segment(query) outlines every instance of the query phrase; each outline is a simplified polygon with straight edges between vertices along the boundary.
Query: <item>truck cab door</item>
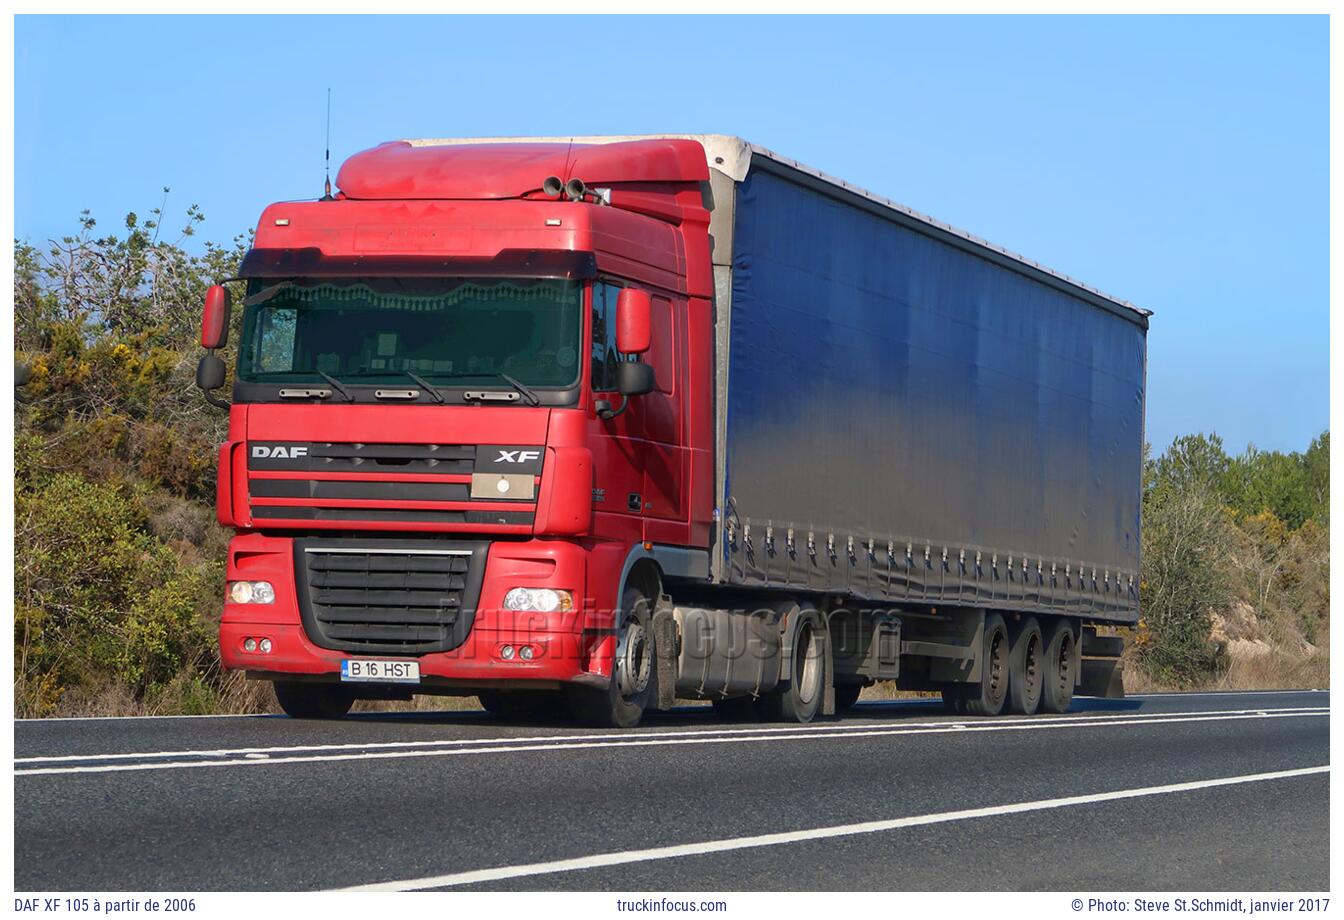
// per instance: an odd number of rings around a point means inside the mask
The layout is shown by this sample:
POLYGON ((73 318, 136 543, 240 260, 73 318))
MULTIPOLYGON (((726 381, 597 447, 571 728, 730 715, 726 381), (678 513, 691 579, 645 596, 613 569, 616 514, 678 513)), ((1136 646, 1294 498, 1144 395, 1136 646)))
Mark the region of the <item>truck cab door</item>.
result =
MULTIPOLYGON (((596 475, 594 512, 627 515, 640 519, 639 538, 656 541, 685 542, 684 462, 685 424, 681 404, 682 378, 680 342, 684 340, 685 317, 666 296, 652 297, 651 348, 641 357, 654 368, 655 390, 630 399, 624 412, 611 419, 592 418, 590 444, 594 454, 596 475)), ((615 312, 620 286, 601 280, 592 287, 592 326, 591 381, 594 397, 619 407, 622 398, 615 390, 614 364, 629 358, 615 351, 615 312)))

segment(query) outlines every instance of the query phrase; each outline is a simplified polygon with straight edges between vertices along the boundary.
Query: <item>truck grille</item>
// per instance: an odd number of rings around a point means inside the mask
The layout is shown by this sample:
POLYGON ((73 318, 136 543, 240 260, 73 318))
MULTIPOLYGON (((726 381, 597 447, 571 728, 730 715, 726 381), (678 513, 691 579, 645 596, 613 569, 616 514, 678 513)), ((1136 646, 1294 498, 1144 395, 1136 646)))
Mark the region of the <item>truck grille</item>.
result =
POLYGON ((488 544, 474 541, 335 539, 308 538, 295 541, 295 563, 302 620, 310 640, 323 648, 380 654, 420 654, 453 649, 464 641, 473 621, 488 544))
POLYGON ((251 517, 260 525, 295 526, 300 522, 329 523, 359 522, 451 525, 443 529, 465 529, 477 526, 529 528, 535 521, 535 494, 472 496, 473 474, 506 474, 541 475, 544 448, 537 446, 252 441, 247 447, 248 488, 251 517))

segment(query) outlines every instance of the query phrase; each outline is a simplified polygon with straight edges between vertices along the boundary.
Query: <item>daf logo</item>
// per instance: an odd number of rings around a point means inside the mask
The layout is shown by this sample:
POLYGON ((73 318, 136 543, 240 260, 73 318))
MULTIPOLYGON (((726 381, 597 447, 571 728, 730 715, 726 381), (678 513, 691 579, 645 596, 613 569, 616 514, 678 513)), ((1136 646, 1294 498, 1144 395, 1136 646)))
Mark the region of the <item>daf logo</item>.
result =
POLYGON ((500 450, 499 455, 495 462, 524 463, 540 458, 540 452, 535 450, 500 450))
POLYGON ((273 447, 257 444, 251 446, 251 456, 260 459, 290 459, 308 456, 308 446, 293 446, 277 445, 273 447))

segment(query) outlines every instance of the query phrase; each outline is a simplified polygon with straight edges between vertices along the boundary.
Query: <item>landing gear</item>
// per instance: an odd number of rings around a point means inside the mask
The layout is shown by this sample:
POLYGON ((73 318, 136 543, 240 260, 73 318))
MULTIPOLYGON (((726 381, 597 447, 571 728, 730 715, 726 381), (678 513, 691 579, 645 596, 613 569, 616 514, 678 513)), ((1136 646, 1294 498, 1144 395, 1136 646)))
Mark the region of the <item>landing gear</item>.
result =
POLYGON ((273 684, 275 695, 282 709, 289 717, 297 719, 320 719, 327 720, 340 718, 348 713, 354 702, 354 695, 348 688, 335 684, 278 681, 273 684))
POLYGON ((657 675, 651 605, 648 598, 636 587, 627 587, 622 597, 622 608, 625 612, 618 638, 612 677, 608 686, 600 689, 578 685, 566 685, 565 694, 572 716, 581 723, 599 727, 632 728, 638 725, 648 704, 657 698, 657 675))

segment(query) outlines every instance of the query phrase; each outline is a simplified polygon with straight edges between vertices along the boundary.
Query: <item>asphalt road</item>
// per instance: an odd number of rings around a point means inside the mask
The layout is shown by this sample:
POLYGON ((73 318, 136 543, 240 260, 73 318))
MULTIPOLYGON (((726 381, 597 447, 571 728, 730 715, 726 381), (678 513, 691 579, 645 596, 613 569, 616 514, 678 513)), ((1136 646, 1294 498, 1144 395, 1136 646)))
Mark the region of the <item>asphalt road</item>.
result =
POLYGON ((691 890, 1328 890, 1328 692, 1146 696, 1122 701, 1078 700, 1069 715, 989 719, 952 717, 923 702, 863 703, 850 718, 801 726, 721 724, 700 708, 653 716, 636 732, 613 732, 500 722, 476 712, 359 715, 338 723, 297 722, 279 716, 22 721, 15 725, 15 886, 22 892, 325 889, 377 884, 400 889, 606 890, 650 893, 691 890))

